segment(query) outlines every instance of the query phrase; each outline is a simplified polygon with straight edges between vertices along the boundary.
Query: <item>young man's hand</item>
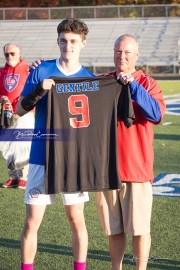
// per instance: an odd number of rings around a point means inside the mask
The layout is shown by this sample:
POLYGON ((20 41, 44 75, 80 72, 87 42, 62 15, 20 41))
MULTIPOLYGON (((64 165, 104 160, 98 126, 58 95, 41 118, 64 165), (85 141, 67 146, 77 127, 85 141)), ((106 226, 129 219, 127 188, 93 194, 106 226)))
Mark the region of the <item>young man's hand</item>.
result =
POLYGON ((51 89, 54 84, 55 86, 55 82, 51 79, 44 79, 41 83, 41 87, 45 90, 50 90, 51 89))

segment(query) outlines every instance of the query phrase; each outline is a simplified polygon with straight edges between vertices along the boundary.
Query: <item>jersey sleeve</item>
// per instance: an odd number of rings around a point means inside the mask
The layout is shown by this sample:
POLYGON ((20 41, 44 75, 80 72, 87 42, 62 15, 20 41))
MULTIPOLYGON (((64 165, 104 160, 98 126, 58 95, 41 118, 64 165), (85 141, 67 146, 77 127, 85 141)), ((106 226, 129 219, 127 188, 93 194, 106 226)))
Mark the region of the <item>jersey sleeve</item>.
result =
POLYGON ((122 89, 120 93, 119 99, 118 102, 118 117, 123 121, 125 126, 128 128, 130 127, 135 119, 135 116, 133 107, 131 97, 130 90, 128 85, 121 85, 122 89))

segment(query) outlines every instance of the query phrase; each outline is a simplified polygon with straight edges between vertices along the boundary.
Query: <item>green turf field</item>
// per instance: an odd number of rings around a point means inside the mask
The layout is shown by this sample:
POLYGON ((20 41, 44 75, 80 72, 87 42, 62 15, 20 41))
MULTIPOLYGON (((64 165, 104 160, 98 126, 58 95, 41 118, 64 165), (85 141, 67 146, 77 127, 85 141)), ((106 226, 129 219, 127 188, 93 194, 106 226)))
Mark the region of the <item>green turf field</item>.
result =
MULTIPOLYGON (((161 269, 172 270, 180 270, 180 198, 168 197, 159 197, 155 196, 153 204, 152 223, 152 245, 148 267, 149 270, 157 270, 161 269)), ((71 239, 71 234, 60 197, 57 197, 55 205, 47 207, 44 219, 39 230, 38 241, 38 250, 35 262, 35 270, 72 270, 72 264, 71 239)), ((24 191, 16 189, 4 189, 0 187, 0 196, 1 200, 0 215, 0 270, 18 270, 20 257, 20 236, 24 220, 25 212, 25 206, 23 203, 24 191)), ((154 147, 155 151, 155 161, 154 172, 156 176, 162 173, 180 173, 180 116, 166 115, 160 125, 154 127, 155 137, 154 147), (161 125, 166 122, 171 122, 171 125, 161 125)), ((85 210, 86 221, 89 234, 89 247, 87 263, 87 270, 111 270, 110 259, 108 249, 108 239, 103 234, 100 225, 94 202, 93 192, 90 195, 90 202, 86 203, 85 210)), ((180 94, 180 81, 160 81, 159 83, 163 91, 164 96, 170 99, 175 95, 180 94)), ((123 270, 131 270, 135 269, 131 246, 131 239, 129 236, 128 244, 124 260, 123 270)), ((1 174, 0 179, 0 183, 4 183, 8 178, 4 159, 0 155, 0 168, 1 174)))

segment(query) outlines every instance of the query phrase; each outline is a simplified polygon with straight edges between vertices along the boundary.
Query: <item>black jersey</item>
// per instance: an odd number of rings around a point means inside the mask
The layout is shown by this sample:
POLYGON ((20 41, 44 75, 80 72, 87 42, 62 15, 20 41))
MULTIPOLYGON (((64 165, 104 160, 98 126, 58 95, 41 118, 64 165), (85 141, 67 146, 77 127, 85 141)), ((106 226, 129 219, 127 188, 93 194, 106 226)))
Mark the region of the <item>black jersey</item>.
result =
POLYGON ((52 194, 61 192, 86 191, 96 191, 121 188, 121 184, 118 171, 117 150, 117 116, 123 120, 126 127, 130 127, 135 118, 128 85, 123 85, 117 81, 114 77, 100 77, 76 78, 68 79, 57 77, 51 77, 56 83, 49 92, 47 102, 47 118, 46 129, 58 135, 55 140, 46 140, 45 190, 47 194, 52 194))

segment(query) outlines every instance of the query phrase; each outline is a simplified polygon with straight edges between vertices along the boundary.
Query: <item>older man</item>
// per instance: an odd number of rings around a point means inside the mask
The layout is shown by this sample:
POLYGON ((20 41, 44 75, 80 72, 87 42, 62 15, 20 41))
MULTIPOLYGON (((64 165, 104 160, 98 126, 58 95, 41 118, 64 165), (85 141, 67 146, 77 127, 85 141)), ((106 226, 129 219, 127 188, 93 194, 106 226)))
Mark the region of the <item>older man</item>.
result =
MULTIPOLYGON (((19 97, 22 90, 26 81, 29 71, 28 63, 21 59, 21 50, 17 45, 12 43, 8 43, 3 47, 3 51, 6 63, 4 67, 0 71, 0 104, 4 99, 7 105, 11 107, 14 114, 15 119, 19 118, 16 114, 16 108, 19 97)), ((5 188, 17 187, 25 190, 28 170, 28 165, 24 166, 24 167, 17 170, 12 170, 8 169, 9 178, 7 182, 5 182, 2 186, 5 188)))
POLYGON ((155 80, 141 71, 143 70, 136 70, 135 66, 139 55, 138 43, 135 37, 130 35, 123 35, 116 40, 114 46, 114 62, 116 67, 115 71, 108 74, 104 74, 104 76, 116 76, 123 83, 129 85, 136 119, 130 129, 126 129, 120 119, 118 122, 118 150, 120 178, 121 178, 123 187, 119 190, 100 192, 95 193, 96 197, 96 203, 99 213, 104 233, 109 236, 109 246, 113 270, 118 270, 122 269, 122 262, 126 247, 126 234, 132 235, 132 242, 134 257, 137 270, 145 270, 147 266, 151 243, 150 228, 150 224, 152 204, 152 183, 154 178, 153 171, 154 154, 152 145, 154 136, 153 135, 152 124, 159 124, 165 112, 165 104, 163 99, 162 92, 155 80))

